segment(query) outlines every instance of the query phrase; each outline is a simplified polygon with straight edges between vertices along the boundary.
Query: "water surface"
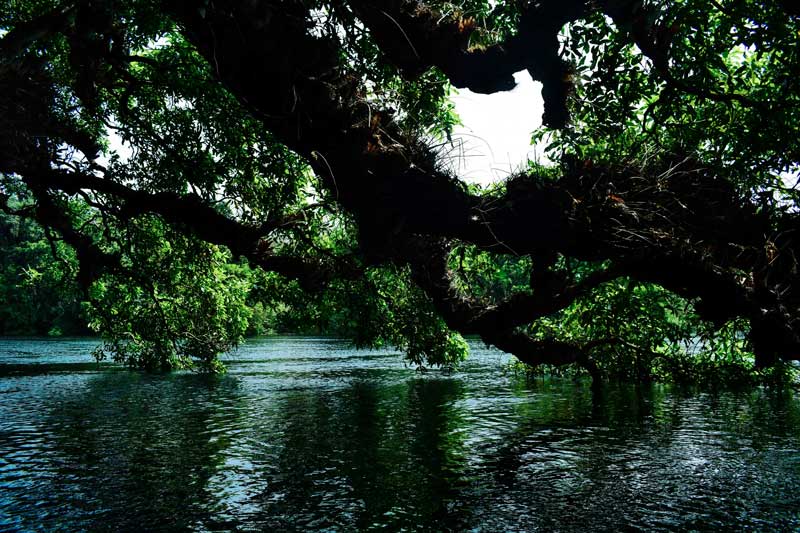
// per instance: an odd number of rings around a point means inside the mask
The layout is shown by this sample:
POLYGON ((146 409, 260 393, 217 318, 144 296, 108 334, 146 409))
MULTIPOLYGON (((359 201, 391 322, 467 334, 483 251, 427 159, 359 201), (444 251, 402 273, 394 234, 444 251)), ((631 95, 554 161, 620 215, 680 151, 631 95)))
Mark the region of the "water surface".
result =
POLYGON ((457 373, 416 372, 390 351, 353 351, 342 341, 308 338, 253 339, 226 360, 231 371, 221 378, 184 373, 149 375, 91 364, 92 340, 0 340, 0 531, 352 531, 356 530, 465 531, 710 530, 714 529, 793 530, 800 526, 800 402, 791 393, 762 390, 720 393, 675 390, 668 387, 610 387, 594 398, 586 384, 560 380, 526 382, 503 369, 508 357, 475 344, 470 360, 457 373))

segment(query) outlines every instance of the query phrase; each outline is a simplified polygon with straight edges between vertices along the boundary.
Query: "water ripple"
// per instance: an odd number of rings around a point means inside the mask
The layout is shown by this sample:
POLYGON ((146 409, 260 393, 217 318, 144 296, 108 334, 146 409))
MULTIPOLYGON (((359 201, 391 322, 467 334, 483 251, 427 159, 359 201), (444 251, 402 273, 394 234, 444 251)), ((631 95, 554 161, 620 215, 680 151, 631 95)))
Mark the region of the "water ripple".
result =
POLYGON ((254 531, 564 531, 745 529, 782 531, 800 528, 800 402, 791 395, 769 391, 709 394, 654 387, 644 389, 612 387, 594 398, 586 384, 554 380, 526 382, 504 372, 506 356, 479 346, 459 373, 416 373, 391 351, 356 352, 340 340, 285 338, 251 342, 229 356, 230 374, 216 378, 185 373, 149 375, 87 365, 91 341, 0 340, 0 531, 141 531, 145 530, 254 531))

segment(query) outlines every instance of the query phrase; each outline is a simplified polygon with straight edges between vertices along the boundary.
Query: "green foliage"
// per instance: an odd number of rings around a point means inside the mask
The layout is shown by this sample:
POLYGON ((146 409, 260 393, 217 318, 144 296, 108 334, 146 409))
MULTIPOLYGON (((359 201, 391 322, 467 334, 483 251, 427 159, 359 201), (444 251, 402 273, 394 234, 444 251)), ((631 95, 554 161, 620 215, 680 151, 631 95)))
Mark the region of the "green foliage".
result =
POLYGON ((220 371, 222 367, 217 357, 240 342, 249 325, 251 313, 246 304, 249 270, 230 262, 230 254, 226 251, 173 232, 157 219, 142 219, 131 227, 136 245, 129 250, 130 274, 106 276, 93 284, 87 309, 90 327, 106 339, 105 346, 95 354, 100 360, 108 356, 131 367, 151 369, 197 368, 208 371, 220 371))
POLYGON ((566 26, 562 34, 566 59, 573 63, 576 93, 572 101, 572 126, 557 132, 540 129, 534 133, 533 141, 547 143, 546 155, 555 162, 567 154, 582 161, 616 164, 635 161, 643 167, 665 153, 690 155, 719 171, 742 189, 751 191, 770 190, 795 198, 796 192, 785 187, 780 174, 797 170, 796 163, 800 158, 800 143, 794 129, 800 118, 800 101, 794 88, 800 63, 797 47, 797 20, 787 16, 779 2, 721 2, 710 5, 700 0, 683 0, 675 3, 651 2, 647 27, 659 44, 655 53, 668 57, 668 71, 628 40, 632 26, 619 27, 600 14, 566 26))
MULTIPOLYGON (((691 302, 654 284, 620 278, 605 283, 560 311, 534 321, 525 331, 535 339, 544 340, 554 339, 590 347, 590 355, 607 377, 624 381, 669 381, 681 383, 718 383, 737 384, 763 382, 790 381, 796 372, 789 364, 778 369, 757 371, 754 366, 754 358, 747 340, 748 324, 745 320, 732 320, 718 328, 698 316, 691 302)), ((455 284, 462 293, 472 299, 489 303, 502 301, 512 295, 530 291, 530 258, 485 253, 467 246, 456 248, 449 258, 455 284)), ((552 269, 553 275, 578 283, 607 265, 572 260, 566 261, 562 257, 552 269)), ((531 371, 559 375, 581 372, 576 368, 567 369, 542 366, 531 371)))
MULTIPOLYGON (((649 380, 696 381, 703 377, 703 367, 734 367, 743 372, 753 368, 753 358, 745 343, 746 324, 740 321, 730 322, 718 331, 697 316, 691 303, 656 285, 622 278, 603 284, 588 297, 578 299, 570 306, 558 313, 536 322, 529 330, 537 338, 558 338, 581 344, 598 343, 591 353, 597 364, 608 376, 627 381, 649 380)), ((591 270, 591 265, 582 265, 575 268, 591 270)))
POLYGON ((50 241, 38 225, 28 220, 10 216, 0 211, 0 301, 4 302, 0 307, 0 335, 43 335, 80 334, 86 331, 80 318, 80 295, 74 280, 77 265, 73 252, 61 242, 50 241))
POLYGON ((391 346, 403 351, 411 363, 416 365, 455 366, 467 356, 467 345, 461 336, 449 330, 435 311, 428 297, 412 283, 406 270, 388 267, 370 269, 362 278, 349 281, 335 281, 320 294, 307 294, 295 283, 289 283, 275 274, 255 273, 257 281, 251 295, 263 300, 265 309, 271 309, 272 331, 279 332, 332 335, 353 339, 355 346, 361 348, 391 346))
POLYGON ((461 246, 455 247, 450 257, 450 267, 454 274, 454 285, 466 295, 472 298, 483 298, 493 301, 500 301, 516 293, 529 291, 530 281, 531 259, 526 256, 521 257, 508 254, 491 254, 478 250, 475 246, 461 246))
MULTIPOLYGON (((81 332, 83 320, 106 341, 99 354, 136 368, 222 370, 217 357, 249 334, 289 332, 348 336, 359 346, 395 345, 416 365, 454 365, 466 355, 466 343, 446 325, 403 267, 371 267, 359 278, 332 281, 322 292, 306 291, 299 283, 275 274, 252 270, 227 250, 202 242, 154 216, 129 217, 111 197, 59 197, 69 221, 99 243, 102 252, 120 259, 120 268, 94 282, 85 296, 75 282, 79 266, 70 248, 29 221, 0 212, 0 334, 53 334, 81 332)), ((690 156, 730 179, 743 193, 763 195, 765 207, 775 213, 790 208, 798 193, 783 181, 800 160, 800 103, 796 87, 800 61, 797 18, 787 17, 779 2, 743 1, 644 1, 645 16, 622 24, 597 13, 562 29, 563 57, 572 64, 576 92, 571 101, 572 123, 561 131, 537 130, 532 140, 547 143, 546 156, 553 166, 531 165, 531 174, 552 182, 571 164, 634 165, 644 170, 655 166, 666 154, 690 156), (629 38, 643 24, 659 45, 645 55, 629 38)), ((268 237, 271 253, 325 261, 350 260, 360 265, 356 224, 338 209, 334 195, 317 187, 316 178, 303 160, 275 140, 253 113, 218 82, 214 71, 162 13, 160 3, 136 0, 115 5, 119 31, 112 44, 124 52, 124 65, 99 65, 91 98, 85 94, 69 35, 56 32, 40 41, 30 53, 43 60, 53 81, 52 113, 102 145, 105 178, 146 192, 193 193, 232 219, 254 225, 284 217, 288 221, 268 237)), ((607 375, 624 379, 705 380, 715 373, 736 381, 755 375, 744 324, 736 320, 718 328, 699 319, 690 302, 657 286, 624 278, 602 284, 564 309, 523 328, 537 339, 556 339, 592 346, 592 357, 607 375)), ((306 3, 316 20, 313 31, 338 37, 341 64, 364 86, 363 102, 390 115, 409 139, 444 142, 458 123, 447 79, 434 68, 409 82, 385 57, 345 4, 315 1, 306 3)), ((534 267, 531 257, 486 252, 455 242, 449 265, 457 292, 487 307, 531 290, 531 276, 550 275, 578 283, 603 265, 559 259, 553 265, 534 267)), ((467 19, 476 27, 470 45, 479 48, 497 43, 514 34, 522 3, 462 0, 427 2, 443 16, 467 19)), ((0 31, 56 7, 57 2, 37 0, 0 5, 0 31)), ((32 196, 18 176, 0 175, 0 198, 13 210, 33 206, 32 196)), ((70 163, 88 172, 98 171, 76 152, 70 163)), ((498 189, 482 192, 490 201, 498 189)))
POLYGON ((356 323, 365 326, 360 328, 356 339, 357 345, 379 345, 388 343, 404 351, 411 362, 417 365, 456 365, 467 356, 467 344, 459 334, 450 331, 436 312, 427 296, 411 282, 408 271, 386 268, 370 270, 364 280, 363 295, 367 290, 370 298, 359 298, 363 303, 356 311, 356 323))

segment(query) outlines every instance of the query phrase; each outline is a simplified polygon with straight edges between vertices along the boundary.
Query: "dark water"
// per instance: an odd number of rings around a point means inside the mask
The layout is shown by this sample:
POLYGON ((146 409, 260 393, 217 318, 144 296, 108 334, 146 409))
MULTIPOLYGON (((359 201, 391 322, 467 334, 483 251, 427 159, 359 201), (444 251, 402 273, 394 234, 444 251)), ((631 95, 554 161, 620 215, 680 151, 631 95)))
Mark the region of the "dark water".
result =
POLYGON ((254 340, 229 358, 229 375, 219 378, 191 374, 145 375, 87 364, 93 341, 0 341, 0 531, 137 531, 156 530, 283 531, 426 530, 437 531, 798 530, 800 521, 800 400, 787 393, 764 391, 710 394, 681 392, 666 388, 609 388, 595 399, 586 385, 559 380, 529 384, 503 371, 504 355, 479 348, 459 374, 416 373, 390 352, 357 352, 336 341, 302 338, 254 340))

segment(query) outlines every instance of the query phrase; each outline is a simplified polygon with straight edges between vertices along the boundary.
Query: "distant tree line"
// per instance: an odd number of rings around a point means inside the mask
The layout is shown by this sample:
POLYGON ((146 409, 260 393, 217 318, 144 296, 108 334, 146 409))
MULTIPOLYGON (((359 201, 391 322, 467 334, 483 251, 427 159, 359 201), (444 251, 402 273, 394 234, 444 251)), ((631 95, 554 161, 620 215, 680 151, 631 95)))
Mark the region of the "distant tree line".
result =
POLYGON ((81 299, 74 276, 78 264, 63 250, 63 244, 49 241, 43 229, 31 220, 10 216, 0 212, 0 335, 79 335, 89 333, 87 323, 81 316, 81 299), (61 249, 57 253, 61 260, 54 260, 54 249, 61 249))

